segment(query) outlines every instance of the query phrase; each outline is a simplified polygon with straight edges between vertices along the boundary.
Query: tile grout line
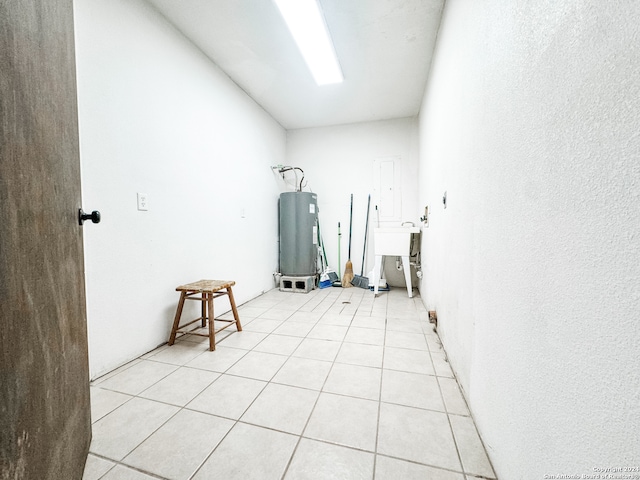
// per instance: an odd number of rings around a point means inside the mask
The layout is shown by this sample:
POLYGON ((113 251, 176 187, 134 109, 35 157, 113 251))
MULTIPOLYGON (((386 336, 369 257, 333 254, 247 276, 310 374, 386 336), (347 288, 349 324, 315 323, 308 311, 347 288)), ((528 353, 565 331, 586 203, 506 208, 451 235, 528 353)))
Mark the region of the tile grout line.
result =
MULTIPOLYGON (((353 328, 353 322, 365 300, 364 295, 356 295, 350 291, 347 298, 341 293, 336 296, 332 295, 332 291, 323 296, 317 295, 303 304, 297 306, 297 309, 285 320, 281 324, 285 323, 292 316, 296 313, 313 313, 313 310, 309 312, 305 310, 299 310, 315 302, 315 308, 325 302, 332 297, 331 307, 321 309, 318 319, 308 323, 312 324, 311 329, 304 337, 290 336, 301 340, 290 354, 286 355, 270 352, 262 352, 254 350, 263 342, 268 338, 274 335, 289 336, 275 333, 276 327, 270 332, 255 332, 258 333, 264 333, 265 337, 261 340, 249 350, 235 347, 224 347, 227 348, 245 351, 244 355, 232 363, 222 372, 219 372, 196 367, 188 367, 186 363, 179 365, 172 363, 169 364, 177 367, 176 369, 161 378, 141 392, 135 395, 133 395, 122 404, 115 408, 114 411, 129 402, 134 398, 138 398, 171 406, 178 407, 177 411, 130 451, 124 456, 123 460, 159 430, 183 410, 189 411, 193 411, 220 418, 226 418, 233 421, 232 425, 226 433, 206 456, 189 478, 193 478, 198 473, 235 427, 239 423, 250 425, 290 435, 294 435, 298 437, 295 447, 291 453, 281 478, 285 477, 289 470, 299 446, 304 437, 317 442, 372 454, 373 456, 373 468, 372 475, 375 479, 378 455, 403 461, 418 465, 431 466, 431 465, 390 455, 382 454, 378 453, 379 443, 380 423, 382 400, 383 377, 384 371, 384 363, 387 345, 387 337, 389 322, 388 311, 390 307, 388 300, 388 294, 384 296, 385 311, 384 322, 384 333, 382 345, 381 344, 382 351, 380 371, 380 385, 378 391, 378 397, 375 446, 373 453, 369 450, 324 440, 315 439, 304 436, 310 422, 311 418, 316 410, 320 397, 333 370, 336 364, 350 365, 364 367, 370 367, 370 365, 363 365, 356 363, 344 363, 337 360, 345 347, 345 343, 356 345, 371 345, 366 343, 345 342, 346 336, 351 328, 353 328), (198 396, 224 375, 246 378, 266 382, 262 388, 251 402, 244 410, 237 419, 231 419, 218 415, 191 409, 187 407, 188 403, 183 406, 176 405, 161 401, 149 399, 139 396, 143 393, 182 368, 189 368, 195 370, 217 373, 219 376, 200 389, 192 399, 198 396), (319 390, 306 387, 278 383, 273 380, 278 373, 291 358, 308 358, 306 357, 294 357, 295 353, 306 339, 337 342, 335 339, 318 338, 308 337, 309 333, 321 323, 322 319, 328 314, 345 315, 345 309, 349 309, 348 314, 350 318, 348 325, 341 324, 335 325, 331 323, 321 325, 332 326, 346 327, 346 330, 341 340, 337 351, 334 356, 329 369, 319 390), (303 427, 301 433, 297 435, 274 428, 242 421, 241 419, 270 384, 279 385, 313 391, 317 393, 316 399, 303 427), (227 372, 241 360, 250 352, 264 353, 286 357, 284 361, 270 377, 267 381, 250 377, 244 377, 241 375, 235 375, 227 372), (355 305, 351 308, 345 304, 338 304, 343 301, 353 301, 355 305), (340 311, 331 310, 335 305, 341 305, 340 311)), ((463 474, 465 475, 464 467, 462 463, 460 452, 451 421, 450 413, 444 400, 443 388, 439 377, 446 378, 437 374, 434 366, 434 375, 438 383, 438 387, 441 401, 442 401, 449 426, 463 474)), ((153 478, 165 478, 155 474, 130 466, 124 463, 103 457, 99 454, 91 453, 96 457, 105 459, 115 463, 153 476, 153 478)), ((367 309, 367 315, 360 315, 371 317, 375 306, 379 312, 379 307, 374 300, 367 309)), ((278 305, 286 302, 286 300, 292 296, 288 295, 277 303, 265 308, 265 312, 271 309, 277 309, 278 305)), ((340 393, 323 392, 341 397, 361 399, 361 397, 340 393)), ((427 340, 426 348, 433 367, 433 352, 430 344, 427 340)), ((139 357, 137 360, 148 360, 154 363, 159 363, 168 364, 158 360, 153 360, 152 356, 144 359, 139 357)), ((116 391, 101 387, 99 383, 90 385, 101 390, 116 391)), ((139 362, 132 361, 130 366, 117 373, 121 373, 132 367, 139 362)), ((208 352, 204 351, 187 361, 187 363, 198 357, 208 352)), ((433 467, 439 469, 453 472, 453 470, 433 465, 433 467)), ((428 335, 423 329, 422 336, 426 341, 428 335)), ((421 410, 440 412, 436 410, 414 407, 421 410)), ((406 348, 402 347, 403 350, 421 351, 419 349, 406 348)), ((98 421, 111 413, 111 411, 95 421, 98 421)), ((457 380, 454 374, 453 379, 459 387, 457 380)), ((104 475, 105 475, 115 467, 112 466, 104 475)), ((260 316, 252 318, 254 322, 260 316)), ((477 427, 473 421, 475 429, 477 433, 477 427)), ((200 344, 194 343, 193 347, 200 344)), ((463 397, 466 406, 466 398, 463 397)), ((401 402, 396 405, 403 405, 401 402)), ((401 329, 397 331, 403 333, 401 329)), ((238 332, 232 332, 231 335, 238 332)), ((108 377, 103 380, 105 380, 112 377, 108 377)))
POLYGON ((141 473, 155 479, 162 480, 170 480, 170 479, 136 467, 126 464, 121 461, 114 460, 107 457, 98 456, 94 454, 93 455, 111 462, 115 464, 109 468, 105 473, 98 478, 99 480, 104 478, 118 466, 121 466, 141 473))
MULTIPOLYGON (((463 476, 466 478, 467 474, 462 458, 454 430, 451 421, 449 409, 445 400, 441 385, 439 376, 436 374, 436 379, 441 398, 446 414, 447 421, 456 450, 456 452, 463 476)), ((431 348, 428 348, 429 356, 430 359, 434 368, 434 373, 438 374, 435 370, 435 366, 433 363, 433 357, 432 353, 431 348)), ((438 334, 438 340, 442 347, 442 344, 438 334)), ((455 380, 455 375, 452 368, 452 371, 455 380)), ((426 342, 426 333, 424 333, 425 339, 426 342)), ((437 332, 434 329, 434 331, 437 336, 437 332)))
MULTIPOLYGON (((214 453, 227 437, 233 429, 239 423, 242 417, 254 403, 257 399, 264 391, 271 382, 271 379, 264 384, 262 389, 258 393, 253 400, 236 419, 228 419, 233 420, 233 424, 212 450, 203 460, 193 473, 189 478, 190 479, 194 478, 214 453)), ((263 339, 251 349, 231 365, 223 372, 222 372, 218 378, 211 383, 212 384, 221 377, 226 374, 231 375, 226 373, 249 353, 254 351, 255 347, 261 343, 273 333, 271 332, 266 335, 264 339, 263 339)), ((278 369, 271 378, 273 378, 280 370, 291 356, 290 354, 285 361, 278 369)), ((276 306, 277 304, 267 309, 268 310, 276 306)), ((299 310, 295 310, 294 313, 298 311, 299 310)), ((232 347, 225 347, 228 348, 234 348, 232 347)), ((246 378, 245 376, 240 378, 246 378)))
MULTIPOLYGON (((343 340, 334 358, 321 387, 319 391, 311 411, 299 436, 295 446, 291 454, 280 479, 283 480, 287 474, 292 463, 299 446, 301 442, 304 437, 305 432, 316 408, 321 395, 328 379, 335 364, 335 360, 337 357, 344 341, 343 340)), ((320 318, 326 313, 325 311, 320 318)), ((338 299, 333 302, 335 303, 338 299)))
MULTIPOLYGON (((133 467, 122 462, 124 459, 139 447, 161 428, 165 425, 172 419, 181 411, 186 409, 186 405, 184 406, 179 406, 177 411, 134 447, 129 451, 125 454, 121 460, 109 459, 109 457, 101 457, 109 460, 117 464, 125 466, 144 473, 153 475, 156 478, 165 479, 150 472, 133 467)), ((138 398, 171 406, 176 408, 176 405, 166 403, 141 397, 139 395, 155 385, 169 376, 181 368, 185 366, 185 364, 181 364, 183 365, 178 365, 176 369, 159 379, 151 385, 142 391, 137 394, 133 395, 127 401, 120 405, 110 412, 102 417, 103 418, 114 411, 118 410, 119 408, 128 403, 134 398, 138 398)), ((212 450, 205 458, 194 472, 190 477, 191 479, 199 471, 213 453, 226 437, 233 428, 238 423, 239 419, 238 419, 218 443, 212 450)), ((103 381, 105 381, 116 376, 121 373, 138 364, 143 360, 139 356, 136 360, 132 361, 130 366, 115 374, 104 379, 103 381)), ((203 391, 218 380, 224 373, 222 373, 215 379, 211 382, 203 389, 199 392, 197 396, 203 391)), ((240 358, 230 366, 226 369, 228 370, 243 358, 244 358, 244 355, 240 358)), ((265 389, 269 382, 266 382, 264 387, 256 397, 260 395, 265 389)), ((111 467, 101 478, 108 474, 114 467, 111 467)), ((240 417, 242 416, 251 405, 249 405, 245 410, 240 417)), ((154 363, 159 363, 168 364, 163 362, 154 361, 154 363)), ((206 353, 206 351, 195 357, 194 358, 206 353)), ((153 361, 150 356, 147 360, 153 361)), ((111 373, 110 371, 105 377, 111 373)), ((252 351, 254 349, 252 349, 247 352, 252 351)), ((169 364, 174 366, 176 364, 169 364)), ((125 393, 123 392, 117 392, 120 393, 125 393)), ((93 422, 92 423, 92 429, 93 427, 93 422)), ((95 455, 92 451, 91 453, 95 455)), ((190 359, 189 361, 194 360, 190 359)))
MULTIPOLYGON (((240 421, 242 417, 251 407, 271 382, 271 380, 265 382, 264 386, 250 403, 236 419, 233 419, 234 423, 224 436, 220 440, 208 455, 207 455, 194 472, 189 478, 190 479, 194 478, 214 453, 240 421)), ((272 334, 268 333, 265 338, 252 347, 248 352, 230 366, 221 374, 219 378, 223 375, 241 360, 249 353, 254 351, 255 347, 256 347, 272 334)), ((290 354, 287 358, 273 375, 271 379, 280 371, 286 362, 291 356, 290 354)), ((276 306, 275 305, 267 309, 268 310, 276 306)), ((298 309, 294 311, 294 313, 298 311, 298 309)), ((240 378, 246 378, 245 376, 240 378)), ((251 380, 257 380, 256 378, 251 380)))
MULTIPOLYGON (((281 477, 283 480, 286 475, 300 443, 303 437, 304 432, 306 429, 313 413, 319 400, 322 389, 328 378, 332 368, 335 361, 335 356, 331 367, 328 372, 323 384, 317 392, 317 396, 313 406, 310 413, 300 434, 297 435, 298 439, 294 448, 289 458, 281 477)), ((293 356, 296 351, 300 346, 304 340, 308 338, 308 334, 318 325, 321 319, 326 313, 326 311, 319 316, 318 320, 313 323, 313 327, 309 331, 302 339, 299 345, 287 356, 287 360, 285 360, 278 370, 271 378, 268 382, 266 386, 272 383, 273 379, 277 374, 284 366, 289 359, 294 358, 305 358, 303 357, 295 357, 293 356)), ((253 404, 260 394, 258 395, 245 410, 236 423, 238 423, 242 417, 250 407, 253 404)), ((304 388, 302 387, 295 387, 291 385, 281 384, 274 382, 275 385, 284 385, 289 387, 298 388, 304 388)), ((260 428, 266 428, 277 431, 281 432, 281 431, 260 425, 256 425, 260 428)), ((294 314, 300 311, 300 307, 294 311, 294 314)), ((269 337, 274 332, 270 332, 265 339, 269 337)), ((305 390, 317 391, 309 388, 305 390)), ((287 432, 282 432, 283 433, 287 433, 291 435, 291 433, 287 432)), ((306 302, 305 305, 310 302, 306 302)), ((292 314, 288 319, 289 318, 294 315, 292 314)), ((319 304, 323 302, 321 301, 319 304)), ((264 389, 260 392, 264 391, 264 389)))
POLYGON ((384 371, 385 348, 386 346, 387 320, 388 311, 387 310, 388 306, 388 302, 385 302, 385 316, 384 325, 385 325, 383 342, 382 349, 382 354, 381 373, 379 393, 378 402, 378 411, 376 425, 376 432, 374 460, 372 476, 372 479, 375 480, 376 471, 378 454, 379 442, 380 422, 382 402, 382 394, 384 371))
MULTIPOLYGON (((185 367, 186 363, 181 365, 177 365, 176 369, 164 376, 138 394, 132 395, 132 398, 115 409, 112 412, 119 409, 123 405, 129 402, 134 398, 138 398, 149 401, 155 402, 174 407, 178 407, 178 411, 177 411, 157 428, 146 437, 133 448, 125 454, 123 458, 119 461, 111 459, 119 464, 124 465, 130 468, 133 468, 144 473, 152 475, 158 478, 165 479, 150 472, 136 468, 122 462, 124 459, 139 447, 161 428, 165 425, 182 411, 185 410, 194 411, 200 413, 205 413, 195 410, 186 408, 186 405, 182 406, 179 406, 165 402, 160 401, 138 396, 143 393, 183 367, 185 367)), ((237 420, 234 424, 224 436, 206 457, 203 461, 189 478, 191 478, 200 470, 202 466, 228 434, 237 422, 237 420)), ((194 398, 201 394, 205 390, 219 379, 224 373, 220 373, 220 375, 201 390, 198 394, 193 397, 194 398)), ((176 366, 175 364, 171 364, 164 362, 162 362, 151 360, 152 356, 146 359, 155 363, 161 363, 176 366)), ((208 350, 203 351, 203 352, 192 359, 188 360, 187 363, 200 356, 207 353, 208 350)), ((227 368, 227 370, 229 369, 243 358, 244 358, 244 355, 227 368)), ((128 369, 122 370, 124 371, 129 370, 128 369)), ((140 363, 139 361, 134 364, 140 363)), ((219 373, 218 371, 213 373, 219 373)), ((125 393, 123 392, 117 392, 120 393, 125 393)), ((100 418, 104 418, 105 416, 100 418)), ((266 383, 265 386, 266 389, 266 383)))

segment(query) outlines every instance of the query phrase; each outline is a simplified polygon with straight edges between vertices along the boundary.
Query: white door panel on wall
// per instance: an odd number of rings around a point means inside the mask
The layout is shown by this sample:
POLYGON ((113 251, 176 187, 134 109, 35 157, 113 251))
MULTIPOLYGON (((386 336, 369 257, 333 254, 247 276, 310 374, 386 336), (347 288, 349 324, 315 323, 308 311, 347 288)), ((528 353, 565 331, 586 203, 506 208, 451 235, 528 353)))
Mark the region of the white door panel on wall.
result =
POLYGON ((401 156, 395 156, 393 157, 384 157, 376 158, 373 163, 373 201, 378 209, 379 222, 396 222, 401 221, 402 211, 400 176, 401 166, 401 156))

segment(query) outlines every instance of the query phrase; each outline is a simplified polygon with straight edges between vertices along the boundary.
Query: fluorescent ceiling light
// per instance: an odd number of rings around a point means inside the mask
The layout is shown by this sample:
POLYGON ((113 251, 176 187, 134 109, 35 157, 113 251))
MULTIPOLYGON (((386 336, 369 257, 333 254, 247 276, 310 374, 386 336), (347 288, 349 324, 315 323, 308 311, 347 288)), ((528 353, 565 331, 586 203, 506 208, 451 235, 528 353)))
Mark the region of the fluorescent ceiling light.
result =
POLYGON ((317 84, 322 85, 343 82, 343 76, 328 31, 318 4, 316 0, 274 0, 279 9, 303 56, 317 84))

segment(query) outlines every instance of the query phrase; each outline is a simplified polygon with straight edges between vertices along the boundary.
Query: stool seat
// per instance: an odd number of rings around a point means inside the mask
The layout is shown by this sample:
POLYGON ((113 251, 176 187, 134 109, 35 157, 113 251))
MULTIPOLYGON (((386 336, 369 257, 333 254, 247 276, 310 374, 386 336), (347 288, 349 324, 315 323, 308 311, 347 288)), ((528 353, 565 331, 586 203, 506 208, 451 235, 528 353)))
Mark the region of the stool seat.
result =
POLYGON ((199 280, 199 281, 190 283, 177 287, 176 286, 176 291, 199 292, 203 292, 214 293, 222 289, 226 289, 235 285, 235 281, 221 280, 199 280))
POLYGON ((232 288, 235 284, 235 281, 223 280, 198 280, 200 281, 190 283, 176 287, 176 291, 181 292, 180 298, 175 316, 169 341, 169 345, 174 345, 178 333, 184 335, 188 334, 209 337, 209 351, 215 351, 215 334, 235 324, 238 331, 242 331, 242 328, 233 295, 232 288), (228 295, 230 304, 233 312, 234 320, 216 319, 214 317, 213 299, 224 295, 228 295), (201 316, 184 324, 180 325, 180 322, 185 300, 195 300, 201 302, 201 316), (199 321, 201 322, 201 328, 206 326, 208 320, 209 330, 208 334, 205 334, 196 332, 200 327, 193 328, 190 330, 184 330, 189 326, 199 321), (216 330, 214 324, 214 320, 218 322, 227 322, 225 326, 216 330))

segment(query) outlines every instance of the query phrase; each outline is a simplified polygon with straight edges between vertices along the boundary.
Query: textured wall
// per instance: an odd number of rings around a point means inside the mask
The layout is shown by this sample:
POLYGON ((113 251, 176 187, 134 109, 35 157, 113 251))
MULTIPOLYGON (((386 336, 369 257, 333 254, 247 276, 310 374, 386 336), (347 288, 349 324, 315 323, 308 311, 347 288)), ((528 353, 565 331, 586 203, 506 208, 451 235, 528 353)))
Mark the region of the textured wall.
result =
MULTIPOLYGON (((279 190, 269 166, 284 162, 286 131, 143 0, 75 0, 76 21, 79 119, 84 208, 101 210, 103 222, 85 231, 85 246, 90 363, 92 378, 167 342, 178 298, 174 287, 203 278, 234 279, 237 283, 233 293, 240 304, 273 287, 272 274, 277 267, 277 202, 279 190), (137 191, 148 194, 149 211, 137 211, 137 191)), ((215 305, 219 313, 230 306, 225 298, 215 305)), ((188 308, 195 312, 198 306, 193 302, 188 308)))
POLYGON ((596 467, 640 467, 640 164, 640 6, 639 2, 448 0, 420 118, 420 202, 431 205, 430 227, 423 233, 424 278, 421 290, 428 308, 438 310, 439 329, 452 364, 463 387, 500 479, 541 479, 545 475, 593 473, 596 467), (449 201, 444 210, 441 199, 445 190, 449 201))

